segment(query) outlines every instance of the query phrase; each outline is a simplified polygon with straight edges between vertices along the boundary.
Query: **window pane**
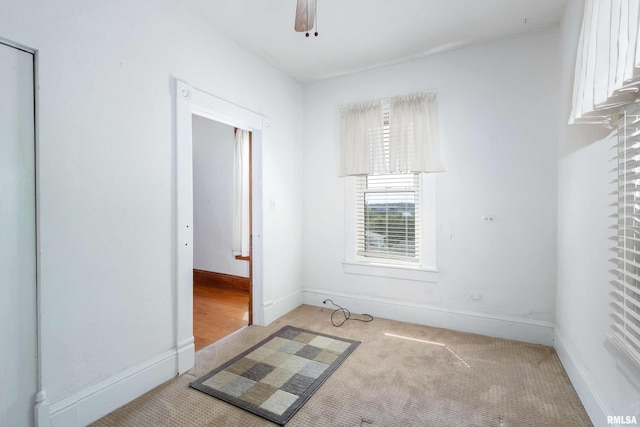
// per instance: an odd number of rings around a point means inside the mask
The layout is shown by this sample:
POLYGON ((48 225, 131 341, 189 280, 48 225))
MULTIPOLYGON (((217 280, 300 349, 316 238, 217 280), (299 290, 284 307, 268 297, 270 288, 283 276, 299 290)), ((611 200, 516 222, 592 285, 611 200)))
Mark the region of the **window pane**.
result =
POLYGON ((357 210, 357 254, 362 257, 375 262, 397 264, 420 263, 420 179, 419 174, 408 174, 385 174, 361 176, 358 183, 357 210))
POLYGON ((365 251, 369 256, 378 254, 395 254, 410 257, 415 257, 415 214, 415 192, 395 192, 375 193, 367 192, 365 196, 365 251))

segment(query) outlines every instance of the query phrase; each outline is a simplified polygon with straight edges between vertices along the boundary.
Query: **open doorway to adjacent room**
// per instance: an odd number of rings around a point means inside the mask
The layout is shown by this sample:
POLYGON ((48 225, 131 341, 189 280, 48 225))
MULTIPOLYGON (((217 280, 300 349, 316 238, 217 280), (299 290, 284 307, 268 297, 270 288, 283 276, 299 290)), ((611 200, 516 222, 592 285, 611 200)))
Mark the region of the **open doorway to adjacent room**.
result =
POLYGON ((251 302, 251 248, 250 239, 251 229, 251 132, 193 114, 192 119, 193 193, 193 332, 196 351, 252 323, 251 302))

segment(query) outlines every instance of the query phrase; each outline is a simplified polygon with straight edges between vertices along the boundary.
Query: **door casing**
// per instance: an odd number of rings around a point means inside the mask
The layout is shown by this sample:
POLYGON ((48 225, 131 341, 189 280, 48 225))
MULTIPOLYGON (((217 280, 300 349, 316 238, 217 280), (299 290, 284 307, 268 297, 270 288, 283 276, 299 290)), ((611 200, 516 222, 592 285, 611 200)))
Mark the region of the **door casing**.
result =
POLYGON ((176 133, 175 244, 175 326, 177 361, 177 373, 182 374, 194 366, 195 352, 193 333, 193 215, 192 115, 197 115, 235 127, 252 131, 251 163, 252 167, 251 226, 251 244, 252 248, 250 272, 251 282, 251 299, 250 304, 253 324, 264 325, 262 225, 262 151, 265 130, 268 126, 268 119, 259 114, 200 90, 182 81, 175 79, 176 119, 176 133))

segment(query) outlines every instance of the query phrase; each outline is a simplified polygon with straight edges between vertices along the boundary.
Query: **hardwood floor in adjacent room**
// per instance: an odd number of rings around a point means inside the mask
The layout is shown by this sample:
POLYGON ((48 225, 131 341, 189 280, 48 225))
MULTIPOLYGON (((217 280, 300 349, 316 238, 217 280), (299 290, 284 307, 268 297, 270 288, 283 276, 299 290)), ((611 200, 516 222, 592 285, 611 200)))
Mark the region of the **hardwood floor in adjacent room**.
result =
POLYGON ((217 288, 199 283, 194 280, 193 317, 193 330, 195 342, 195 350, 197 351, 247 325, 249 317, 248 309, 249 303, 249 293, 217 288))

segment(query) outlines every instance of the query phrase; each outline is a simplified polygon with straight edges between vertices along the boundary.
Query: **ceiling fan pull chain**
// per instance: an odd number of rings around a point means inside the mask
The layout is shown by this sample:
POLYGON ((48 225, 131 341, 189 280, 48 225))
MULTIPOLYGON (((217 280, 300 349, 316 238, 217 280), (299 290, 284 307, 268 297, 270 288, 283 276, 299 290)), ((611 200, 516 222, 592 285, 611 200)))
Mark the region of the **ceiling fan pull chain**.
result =
POLYGON ((316 32, 315 30, 314 36, 317 37, 319 33, 318 32, 318 22, 317 5, 317 1, 315 4, 315 11, 314 15, 315 21, 315 26, 316 32))

